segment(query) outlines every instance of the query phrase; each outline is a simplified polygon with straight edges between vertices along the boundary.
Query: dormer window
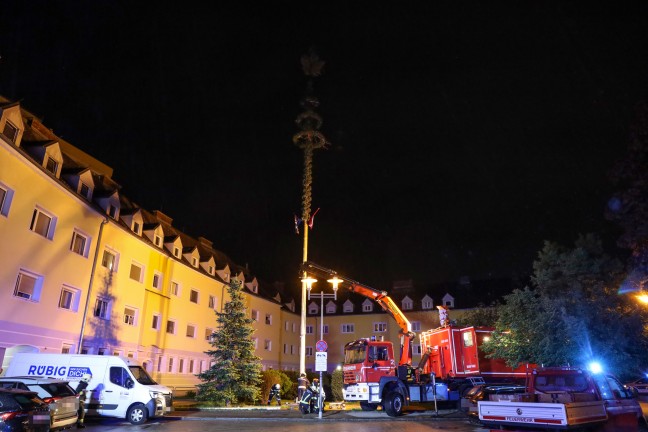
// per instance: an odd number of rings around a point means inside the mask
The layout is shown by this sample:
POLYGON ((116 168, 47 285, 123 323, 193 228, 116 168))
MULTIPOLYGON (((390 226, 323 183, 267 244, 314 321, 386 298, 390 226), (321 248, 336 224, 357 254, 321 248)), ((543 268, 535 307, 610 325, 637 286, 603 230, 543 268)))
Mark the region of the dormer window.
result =
POLYGON ((208 269, 208 273, 211 275, 215 274, 214 273, 214 268, 213 266, 209 266, 208 269))
POLYGON ((411 310, 413 307, 413 302, 409 297, 405 297, 402 301, 402 309, 405 310, 411 310))
POLYGON ((137 222, 133 222, 133 224, 132 228, 133 232, 134 232, 139 235, 141 234, 141 225, 137 222))
POLYGON ((180 258, 180 249, 176 247, 174 247, 173 254, 176 258, 180 258))
POLYGON ((367 299, 367 300, 364 301, 362 305, 362 311, 365 312, 372 312, 373 310, 373 305, 372 301, 371 301, 367 299))
POLYGON ((107 213, 112 219, 116 218, 117 212, 117 207, 111 204, 109 204, 107 209, 107 213))
POLYGON ((83 196, 85 198, 89 200, 90 198, 90 190, 89 186, 81 182, 80 185, 79 190, 79 194, 83 196))
POLYGON ((162 245, 162 238, 160 236, 156 235, 154 235, 154 243, 157 247, 161 247, 162 245))
POLYGON ((258 286, 256 285, 252 285, 251 290, 254 293, 258 293, 258 286))
POLYGON ((47 159, 46 166, 45 165, 46 170, 55 175, 57 174, 58 168, 58 162, 54 159, 52 157, 48 157, 47 159))
POLYGON ((326 307, 326 312, 327 314, 331 314, 336 313, 336 304, 331 301, 331 302, 328 303, 326 307))
POLYGON ((15 143, 18 135, 18 128, 14 125, 8 121, 6 121, 3 131, 4 136, 8 138, 12 143, 15 143))
POLYGON ((319 309, 317 305, 318 304, 312 303, 309 305, 308 312, 309 314, 313 315, 318 313, 319 309))
POLYGON ((195 268, 196 267, 198 266, 198 262, 197 258, 193 257, 192 260, 192 264, 195 268))

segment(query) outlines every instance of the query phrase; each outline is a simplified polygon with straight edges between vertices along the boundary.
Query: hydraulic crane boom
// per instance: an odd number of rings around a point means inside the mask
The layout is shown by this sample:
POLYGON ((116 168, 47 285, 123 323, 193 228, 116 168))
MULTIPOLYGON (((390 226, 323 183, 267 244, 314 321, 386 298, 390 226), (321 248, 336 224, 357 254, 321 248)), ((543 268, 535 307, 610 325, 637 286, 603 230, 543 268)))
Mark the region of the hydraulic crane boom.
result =
POLYGON ((399 365, 411 364, 412 355, 411 342, 415 336, 411 329, 411 324, 401 310, 386 292, 369 287, 358 282, 340 275, 335 271, 321 266, 313 262, 307 261, 302 264, 302 272, 306 272, 315 275, 335 276, 344 282, 339 285, 355 293, 362 295, 375 301, 388 313, 393 317, 400 329, 401 341, 401 356, 399 361, 399 365))

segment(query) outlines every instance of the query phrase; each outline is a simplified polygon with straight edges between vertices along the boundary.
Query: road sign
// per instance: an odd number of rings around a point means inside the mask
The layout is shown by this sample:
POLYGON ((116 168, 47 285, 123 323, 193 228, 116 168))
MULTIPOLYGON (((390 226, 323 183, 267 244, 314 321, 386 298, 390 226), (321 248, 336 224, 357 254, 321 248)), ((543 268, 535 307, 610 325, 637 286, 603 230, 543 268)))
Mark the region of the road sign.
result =
POLYGON ((327 370, 327 353, 325 352, 316 352, 315 355, 315 371, 322 372, 328 371, 327 370))
POLYGON ((326 342, 323 340, 319 340, 316 344, 316 351, 319 352, 326 352, 328 347, 326 342))

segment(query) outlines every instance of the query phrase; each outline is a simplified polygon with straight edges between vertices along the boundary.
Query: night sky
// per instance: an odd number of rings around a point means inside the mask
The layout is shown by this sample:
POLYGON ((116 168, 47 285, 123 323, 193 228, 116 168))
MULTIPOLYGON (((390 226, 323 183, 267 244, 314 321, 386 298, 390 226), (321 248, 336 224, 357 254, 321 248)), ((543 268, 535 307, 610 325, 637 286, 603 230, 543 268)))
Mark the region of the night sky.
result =
POLYGON ((377 288, 388 289, 392 280, 412 278, 418 284, 447 281, 466 274, 473 279, 527 274, 545 239, 571 244, 579 233, 602 232, 613 239, 615 230, 602 217, 612 187, 606 176, 614 161, 625 154, 634 105, 648 95, 648 3, 642 1, 614 2, 533 1, 513 2, 165 2, 99 1, 71 2, 9 1, 0 8, 0 94, 18 101, 61 137, 114 168, 114 179, 124 187, 121 192, 148 210, 160 209, 174 219, 174 225, 195 237, 203 236, 241 265, 247 264, 261 280, 295 282, 302 252, 302 238, 294 233, 293 215, 301 213, 303 152, 291 143, 306 85, 299 58, 312 46, 326 63, 323 75, 314 81, 330 149, 316 151, 314 161, 313 210, 319 208, 310 237, 309 258, 377 288))

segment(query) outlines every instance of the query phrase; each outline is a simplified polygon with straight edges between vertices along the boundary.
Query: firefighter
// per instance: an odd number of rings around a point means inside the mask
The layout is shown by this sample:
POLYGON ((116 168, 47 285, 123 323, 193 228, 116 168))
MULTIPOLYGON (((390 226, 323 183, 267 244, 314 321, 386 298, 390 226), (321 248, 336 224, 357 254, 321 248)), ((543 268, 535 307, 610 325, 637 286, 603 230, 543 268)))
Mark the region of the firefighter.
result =
POLYGON ((81 380, 76 388, 76 392, 78 393, 79 397, 79 404, 77 424, 77 428, 85 428, 84 421, 86 409, 87 397, 87 388, 92 377, 91 374, 84 374, 81 380))
POLYGON ((280 384, 276 383, 271 389, 267 403, 267 405, 270 405, 273 398, 276 398, 277 402, 277 405, 281 406, 280 388, 280 384))
POLYGON ((310 385, 310 383, 305 373, 302 373, 298 379, 298 391, 297 400, 298 402, 302 400, 302 397, 304 392, 310 385))

